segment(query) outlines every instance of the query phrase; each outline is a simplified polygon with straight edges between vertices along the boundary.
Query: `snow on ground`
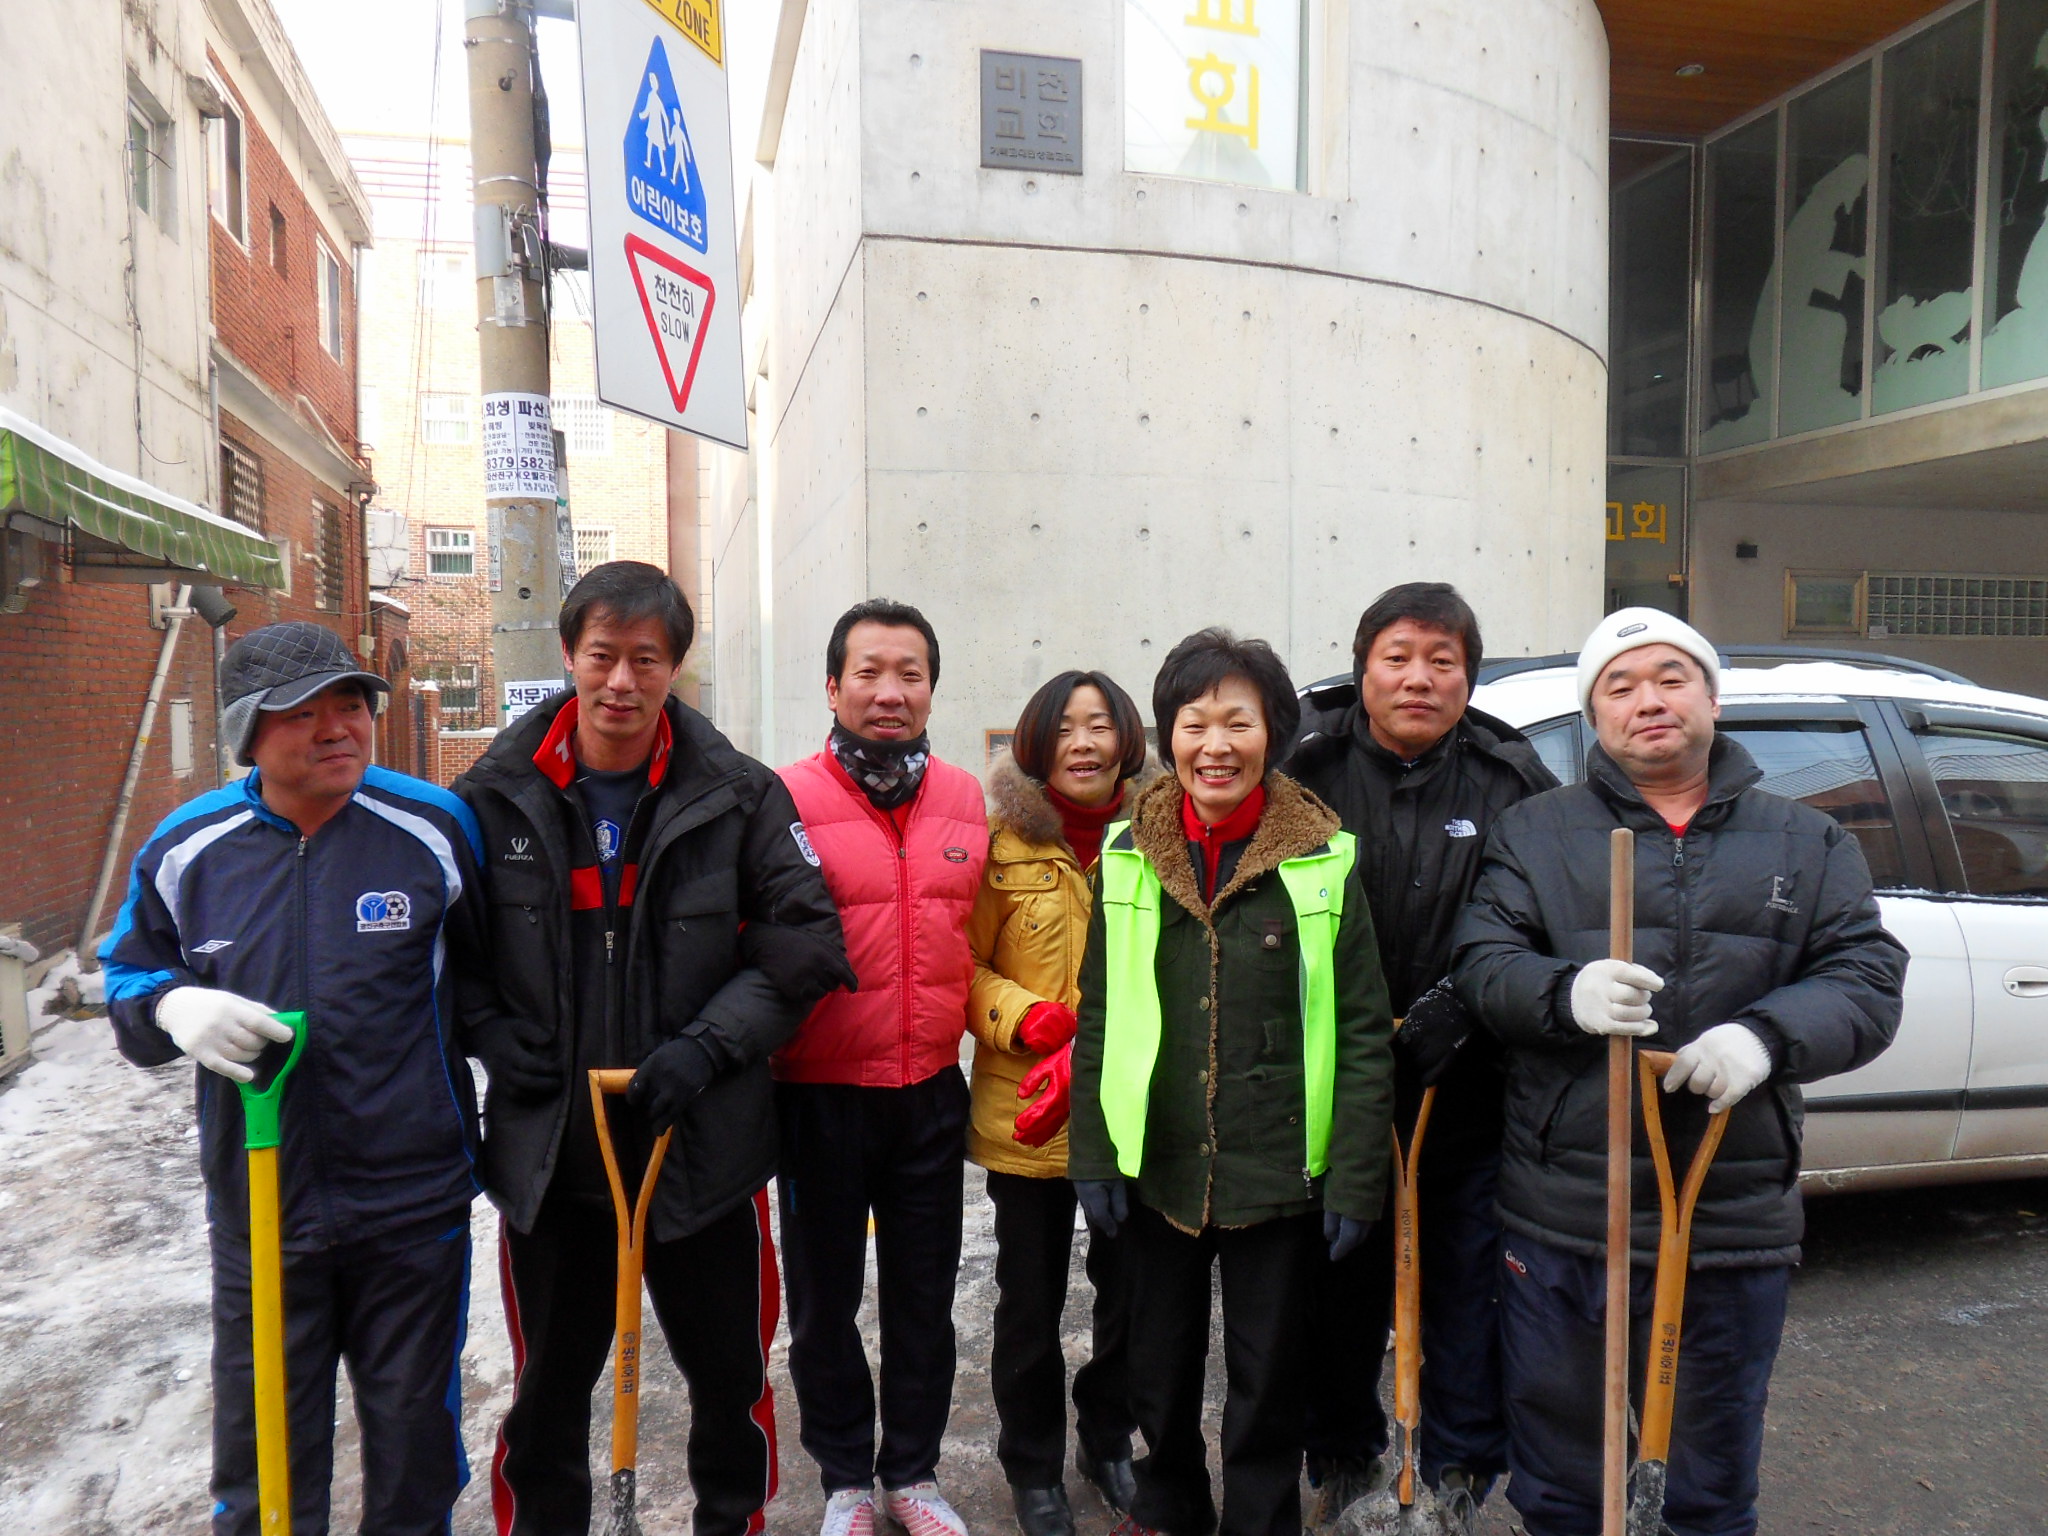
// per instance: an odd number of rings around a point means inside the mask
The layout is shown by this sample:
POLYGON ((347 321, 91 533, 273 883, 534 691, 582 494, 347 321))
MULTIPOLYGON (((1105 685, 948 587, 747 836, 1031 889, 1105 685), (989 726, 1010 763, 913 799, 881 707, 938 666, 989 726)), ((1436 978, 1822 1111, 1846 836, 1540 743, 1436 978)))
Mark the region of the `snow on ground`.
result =
MULTIPOLYGON (((210 1502, 209 1276, 189 1063, 142 1071, 119 1058, 105 1017, 74 1021, 45 1016, 63 971, 30 997, 34 1060, 0 1085, 0 1470, 0 1532, 25 1536, 115 1536, 204 1530, 210 1502)), ((968 1170, 968 1222, 956 1311, 961 1365, 942 1478, 970 1520, 984 1529, 1008 1528, 1008 1497, 993 1455, 994 1423, 984 1372, 994 1296, 992 1216, 977 1170, 968 1170)), ((511 1359, 497 1282, 497 1216, 482 1200, 474 1213, 474 1281, 464 1372, 464 1425, 474 1476, 456 1508, 456 1536, 488 1536, 492 1529, 487 1475, 496 1427, 511 1399, 511 1359)), ((646 1536, 683 1536, 691 1503, 683 1467, 687 1393, 664 1351, 650 1351, 643 1369, 639 1507, 646 1536)), ((783 1326, 772 1354, 783 1490, 770 1509, 771 1530, 814 1531, 823 1507, 814 1470, 798 1445, 783 1326)), ((358 1444, 345 1379, 339 1391, 333 1529, 354 1530, 359 1510, 358 1444)), ((609 1468, 610 1373, 593 1398, 592 1459, 600 1490, 609 1468)), ((1070 1356, 1085 1359, 1085 1292, 1077 1246, 1075 1300, 1068 1313, 1070 1356)), ((1089 1532, 1106 1531, 1110 1520, 1075 1484, 1076 1503, 1089 1532)), ((874 1349, 873 1283, 860 1321, 874 1349)))

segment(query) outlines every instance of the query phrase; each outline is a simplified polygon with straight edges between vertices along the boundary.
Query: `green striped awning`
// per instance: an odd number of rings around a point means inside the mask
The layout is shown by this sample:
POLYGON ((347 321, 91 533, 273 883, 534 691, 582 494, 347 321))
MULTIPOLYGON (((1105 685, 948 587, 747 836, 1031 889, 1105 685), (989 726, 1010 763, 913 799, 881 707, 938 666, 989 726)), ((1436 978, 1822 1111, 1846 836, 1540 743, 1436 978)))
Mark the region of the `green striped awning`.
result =
POLYGON ((197 505, 101 465, 73 445, 9 411, 0 408, 0 521, 18 513, 55 525, 73 527, 85 535, 169 567, 209 576, 222 583, 282 589, 285 582, 280 550, 263 537, 197 505))

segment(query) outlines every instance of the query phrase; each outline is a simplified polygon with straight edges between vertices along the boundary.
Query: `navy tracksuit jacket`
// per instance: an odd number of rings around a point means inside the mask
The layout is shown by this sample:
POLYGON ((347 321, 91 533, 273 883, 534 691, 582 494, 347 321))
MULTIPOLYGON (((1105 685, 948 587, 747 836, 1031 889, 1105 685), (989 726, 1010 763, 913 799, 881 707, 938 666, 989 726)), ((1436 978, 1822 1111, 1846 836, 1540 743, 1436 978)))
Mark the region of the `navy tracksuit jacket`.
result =
MULTIPOLYGON (((279 1164, 296 1532, 325 1532, 336 1360, 349 1359, 366 1449, 364 1531, 384 1536, 446 1530, 450 1503, 468 1477, 459 1426, 459 1357, 468 1286, 468 1206, 478 1192, 476 1092, 451 1016, 450 952, 473 953, 482 926, 478 828, 472 813, 452 795, 416 779, 371 767, 351 802, 309 839, 263 804, 258 774, 188 803, 159 825, 136 858, 127 899, 101 955, 118 1046, 138 1066, 165 1065, 181 1053, 154 1021, 157 998, 176 986, 229 990, 279 1011, 304 1010, 309 1039, 282 1096, 279 1164)), ((215 1259, 215 1530, 224 1536, 256 1529, 246 1270, 247 1196, 243 1117, 237 1084, 207 1070, 194 1071, 201 1149, 215 1259)))

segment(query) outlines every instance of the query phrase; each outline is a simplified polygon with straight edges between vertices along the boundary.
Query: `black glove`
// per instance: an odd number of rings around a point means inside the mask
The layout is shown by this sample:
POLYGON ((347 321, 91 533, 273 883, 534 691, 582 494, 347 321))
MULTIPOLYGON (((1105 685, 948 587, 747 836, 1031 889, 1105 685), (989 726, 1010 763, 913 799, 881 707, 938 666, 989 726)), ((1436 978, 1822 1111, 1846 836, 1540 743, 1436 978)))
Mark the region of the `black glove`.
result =
POLYGON ((513 1017, 474 1042, 474 1054, 483 1062, 489 1077, 488 1090, 491 1095, 503 1095, 515 1101, 538 1104, 560 1093, 564 1079, 555 1033, 529 1020, 513 1017))
POLYGON ((1394 1038, 1394 1048, 1404 1062, 1415 1071, 1424 1087, 1437 1083, 1449 1069, 1458 1050, 1472 1034, 1474 1022, 1445 977, 1414 1000, 1394 1038))
POLYGON ((1091 1227, 1107 1238, 1115 1238, 1121 1224, 1128 1219, 1129 1209, 1126 1181, 1120 1177, 1101 1180, 1073 1180, 1075 1192, 1091 1227))
POLYGON ((673 1126, 686 1107, 708 1087, 718 1074, 718 1061, 710 1047, 694 1036, 687 1035, 668 1042, 653 1052, 636 1071, 626 1095, 629 1104, 643 1113, 652 1131, 657 1135, 673 1126))
POLYGON ((1325 1210, 1323 1217, 1323 1235, 1329 1246, 1329 1257, 1332 1263, 1340 1261, 1363 1244, 1372 1231, 1374 1223, 1360 1221, 1354 1218, 1341 1216, 1335 1211, 1325 1210))

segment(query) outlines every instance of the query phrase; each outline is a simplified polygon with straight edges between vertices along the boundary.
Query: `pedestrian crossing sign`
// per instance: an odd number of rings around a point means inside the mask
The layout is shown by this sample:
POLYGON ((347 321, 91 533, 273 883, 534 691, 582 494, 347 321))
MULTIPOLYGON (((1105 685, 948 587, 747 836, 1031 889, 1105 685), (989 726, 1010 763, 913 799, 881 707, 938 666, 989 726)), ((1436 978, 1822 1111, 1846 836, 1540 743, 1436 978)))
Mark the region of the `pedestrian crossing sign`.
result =
POLYGON ((652 42, 624 142, 627 205, 643 219, 704 254, 707 247, 704 191, 692 143, 663 40, 658 35, 652 42))

